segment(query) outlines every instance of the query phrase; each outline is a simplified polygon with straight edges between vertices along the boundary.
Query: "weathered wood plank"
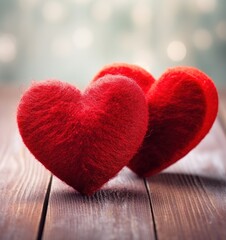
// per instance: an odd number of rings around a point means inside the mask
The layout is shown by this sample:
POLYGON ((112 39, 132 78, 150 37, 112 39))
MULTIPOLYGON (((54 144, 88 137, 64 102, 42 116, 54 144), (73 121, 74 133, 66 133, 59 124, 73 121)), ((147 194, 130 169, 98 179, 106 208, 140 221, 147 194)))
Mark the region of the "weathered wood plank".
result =
POLYGON ((43 206, 43 203, 50 176, 49 172, 44 169, 31 155, 23 145, 16 126, 15 115, 16 109, 15 98, 8 96, 1 93, 0 104, 0 239, 26 239, 37 239, 38 230, 43 206))
POLYGON ((160 174, 147 179, 150 193, 158 240, 159 239, 226 239, 226 150, 226 139, 219 122, 216 122, 213 128, 209 134, 197 148, 193 150, 190 154, 180 161, 172 166, 164 172, 160 174))
POLYGON ((82 196, 73 189, 69 187, 59 180, 54 177, 52 187, 44 232, 44 239, 91 239, 95 240, 120 239, 155 239, 148 195, 144 184, 143 180, 139 178, 128 169, 123 169, 117 177, 112 180, 100 191, 91 197, 82 196))

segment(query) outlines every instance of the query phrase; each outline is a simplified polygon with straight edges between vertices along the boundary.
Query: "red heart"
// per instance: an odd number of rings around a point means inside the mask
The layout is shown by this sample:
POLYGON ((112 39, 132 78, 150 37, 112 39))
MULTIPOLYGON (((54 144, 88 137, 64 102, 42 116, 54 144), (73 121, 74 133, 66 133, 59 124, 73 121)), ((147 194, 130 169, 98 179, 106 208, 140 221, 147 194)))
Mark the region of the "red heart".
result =
POLYGON ((120 75, 128 76, 136 81, 143 90, 148 84, 150 87, 149 91, 143 91, 145 92, 149 110, 149 126, 141 148, 137 154, 133 157, 128 166, 139 175, 147 177, 159 172, 177 161, 183 157, 199 143, 209 131, 216 117, 218 109, 218 97, 216 89, 211 79, 206 75, 197 69, 190 67, 181 67, 171 68, 162 75, 159 80, 154 82, 153 77, 145 71, 145 75, 143 69, 133 65, 120 64, 106 66, 95 78, 94 81, 108 73, 115 75, 119 73, 120 75), (134 72, 134 77, 130 74, 134 72))
POLYGON ((18 109, 17 118, 19 129, 24 142, 33 155, 48 169, 59 178, 83 194, 92 194, 111 178, 117 174, 127 164, 137 151, 142 142, 147 129, 148 115, 148 110, 144 95, 142 91, 134 81, 122 76, 112 76, 108 75, 100 79, 96 83, 92 83, 86 91, 82 94, 74 86, 58 81, 49 81, 34 84, 30 89, 26 91, 20 102, 18 109))

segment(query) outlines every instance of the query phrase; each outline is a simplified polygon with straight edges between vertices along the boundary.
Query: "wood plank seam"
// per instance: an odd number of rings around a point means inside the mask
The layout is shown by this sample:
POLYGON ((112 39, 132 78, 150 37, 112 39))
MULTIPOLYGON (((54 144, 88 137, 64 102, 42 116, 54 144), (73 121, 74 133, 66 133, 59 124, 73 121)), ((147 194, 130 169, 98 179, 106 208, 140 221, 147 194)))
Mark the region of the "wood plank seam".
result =
POLYGON ((220 124, 217 120, 213 128, 202 143, 182 160, 162 173, 161 173, 145 180, 151 191, 149 189, 154 215, 153 219, 156 225, 157 234, 159 239, 226 239, 225 224, 226 209, 225 200, 225 175, 226 167, 224 159, 226 155, 225 148, 226 137, 220 124))
POLYGON ((42 212, 41 214, 39 226, 38 230, 37 239, 37 240, 41 240, 42 238, 45 225, 46 218, 48 207, 48 206, 50 195, 52 183, 53 175, 51 174, 48 186, 45 197, 43 204, 42 212))
POLYGON ((148 239, 152 240, 156 239, 153 227, 153 221, 150 209, 150 202, 148 198, 148 194, 143 179, 138 177, 127 168, 124 168, 117 176, 108 183, 99 191, 95 194, 89 197, 81 195, 72 188, 54 176, 53 178, 48 208, 44 230, 42 238, 47 240, 52 239, 58 240, 67 239, 86 239, 105 240, 120 239, 129 240, 148 239))
POLYGON ((154 213, 153 208, 151 197, 151 193, 148 183, 147 185, 147 181, 146 178, 143 178, 144 183, 147 193, 148 196, 150 209, 153 221, 153 225, 155 240, 158 240, 157 230, 156 225, 154 213))

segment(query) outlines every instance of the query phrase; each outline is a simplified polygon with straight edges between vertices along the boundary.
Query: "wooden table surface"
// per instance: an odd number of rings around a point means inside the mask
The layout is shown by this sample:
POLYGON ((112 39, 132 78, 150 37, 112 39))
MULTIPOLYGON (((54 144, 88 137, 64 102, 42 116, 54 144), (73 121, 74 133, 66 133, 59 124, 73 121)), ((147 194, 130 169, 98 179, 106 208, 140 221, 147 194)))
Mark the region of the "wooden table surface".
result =
POLYGON ((82 196, 74 190, 53 176, 31 155, 22 142, 17 129, 15 119, 15 113, 17 98, 15 93, 6 89, 1 89, 0 96, 0 239, 46 239, 92 239, 96 240, 123 239, 226 239, 226 137, 225 133, 226 123, 226 91, 221 92, 219 116, 211 131, 201 143, 183 159, 158 175, 145 179, 139 178, 129 170, 125 168, 100 191, 91 197, 82 196))

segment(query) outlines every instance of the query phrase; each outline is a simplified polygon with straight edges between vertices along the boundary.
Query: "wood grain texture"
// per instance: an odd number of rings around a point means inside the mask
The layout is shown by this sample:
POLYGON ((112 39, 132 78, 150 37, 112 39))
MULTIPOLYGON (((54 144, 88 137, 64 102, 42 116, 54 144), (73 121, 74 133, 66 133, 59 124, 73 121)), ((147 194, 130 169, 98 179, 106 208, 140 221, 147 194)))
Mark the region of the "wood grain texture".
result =
MULTIPOLYGON (((196 149, 183 159, 162 173, 146 180, 151 200, 151 206, 144 182, 129 170, 125 169, 115 178, 111 181, 100 191, 91 197, 82 196, 74 190, 56 178, 53 178, 46 218, 43 239, 124 239, 156 239, 155 230, 157 234, 157 239, 226 239, 226 135, 217 121, 210 133, 196 149), (152 211, 154 215, 154 224, 152 217, 152 211)), ((38 231, 45 198, 50 177, 50 173, 35 160, 22 143, 16 127, 15 118, 15 92, 10 93, 0 89, 0 213, 0 239, 37 239, 38 231)), ((226 93, 220 93, 221 99, 220 109, 222 120, 226 127, 226 93)))
POLYGON ((44 232, 44 239, 91 239, 95 240, 122 239, 128 240, 137 239, 155 239, 153 229, 153 224, 147 192, 143 180, 139 178, 128 169, 123 169, 117 177, 112 180, 100 191, 91 197, 82 196, 74 190, 66 185, 58 179, 54 178, 52 187, 44 232))
POLYGON ((164 172, 160 174, 147 179, 151 198, 158 239, 226 239, 226 150, 226 139, 219 122, 216 122, 213 128, 209 134, 198 147, 182 160, 172 166, 164 172))
POLYGON ((7 97, 1 94, 0 103, 0 238, 5 240, 10 239, 36 239, 37 237, 43 204, 44 199, 50 175, 31 155, 25 148, 17 131, 15 119, 16 105, 15 98, 7 97))

